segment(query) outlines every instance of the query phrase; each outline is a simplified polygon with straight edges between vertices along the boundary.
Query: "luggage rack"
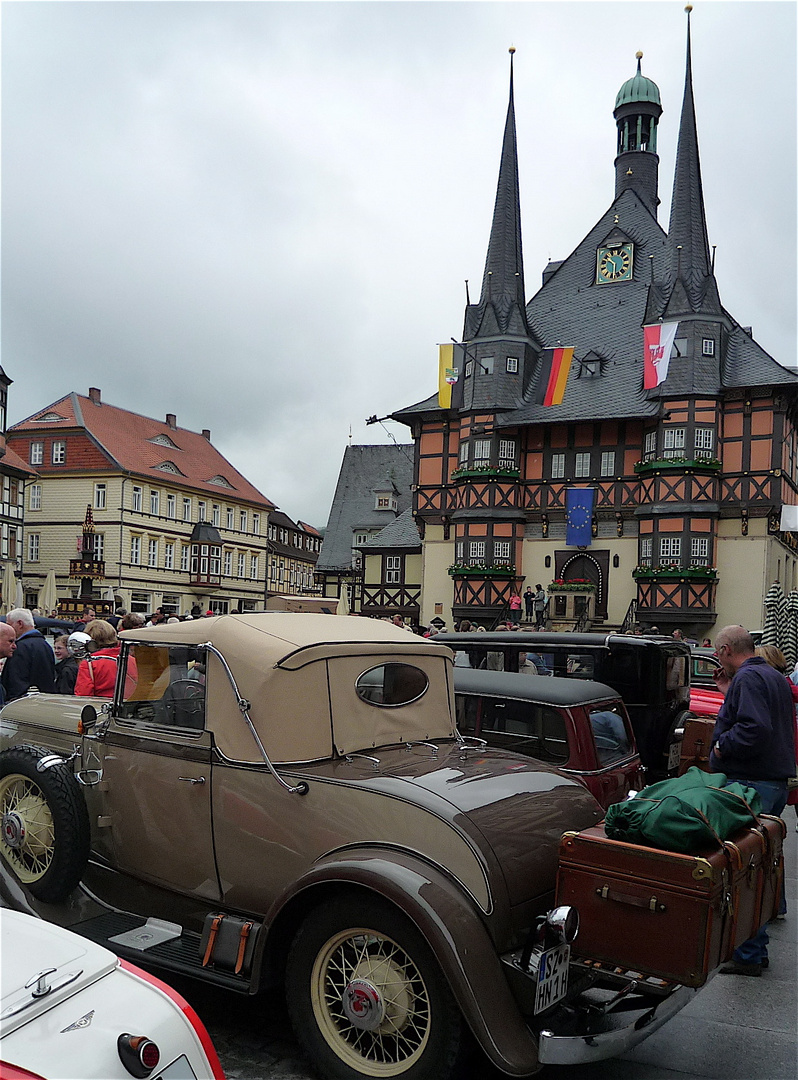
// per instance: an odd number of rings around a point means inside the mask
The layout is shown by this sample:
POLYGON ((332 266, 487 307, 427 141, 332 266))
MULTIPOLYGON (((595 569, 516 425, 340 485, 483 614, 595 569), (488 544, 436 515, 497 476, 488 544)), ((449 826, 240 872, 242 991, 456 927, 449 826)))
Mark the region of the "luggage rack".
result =
POLYGON ((630 982, 634 983, 634 992, 649 994, 654 996, 667 997, 680 985, 673 981, 616 966, 606 962, 588 959, 572 958, 571 967, 577 969, 581 975, 594 978, 599 977, 604 981, 621 988, 629 986, 630 982))

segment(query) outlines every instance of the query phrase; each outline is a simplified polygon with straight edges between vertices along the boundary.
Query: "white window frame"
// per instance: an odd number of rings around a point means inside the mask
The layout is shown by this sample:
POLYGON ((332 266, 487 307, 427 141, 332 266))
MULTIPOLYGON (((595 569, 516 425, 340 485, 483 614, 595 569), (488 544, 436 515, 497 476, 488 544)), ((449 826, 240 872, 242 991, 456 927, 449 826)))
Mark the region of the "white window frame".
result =
POLYGON ((551 461, 551 479, 560 479, 565 477, 565 462, 566 454, 561 452, 552 454, 551 461))
POLYGON ((167 493, 167 517, 174 520, 176 516, 176 497, 174 493, 167 493))
POLYGON ((243 533, 247 533, 247 528, 248 518, 246 510, 239 510, 239 531, 243 533))
POLYGON ((664 429, 663 454, 663 458, 684 457, 686 429, 683 427, 669 427, 664 429))
POLYGON ((466 465, 468 459, 469 445, 469 440, 464 440, 460 442, 459 453, 459 463, 461 467, 466 465))
POLYGON ((184 543, 181 547, 181 555, 180 568, 181 572, 187 572, 190 568, 190 546, 184 543))
POLYGON ((28 545, 27 562, 38 562, 40 557, 40 534, 28 532, 28 545))
POLYGON ((646 432, 644 440, 644 457, 648 458, 656 456, 657 448, 657 434, 656 430, 646 432))
POLYGON ((385 556, 385 584, 399 584, 401 580, 401 556, 385 556))
POLYGON ((141 535, 131 535, 130 540, 130 563, 133 565, 141 565, 141 535))
POLYGON ((705 356, 711 357, 715 355, 715 340, 711 338, 703 338, 702 343, 702 355, 705 356))
POLYGON ((258 554, 250 556, 250 579, 256 581, 258 580, 258 563, 259 559, 258 554))
POLYGON ((198 500, 197 521, 200 522, 206 522, 207 504, 206 500, 198 500))
POLYGON ((714 446, 714 427, 696 427, 694 431, 694 446, 696 458, 705 458, 713 456, 714 446))
POLYGON ((517 373, 519 368, 519 362, 517 357, 506 357, 506 371, 509 373, 517 373))
POLYGON ((691 539, 691 562, 699 563, 703 565, 708 565, 710 546, 710 538, 706 536, 702 537, 693 536, 691 539))
POLYGON ((96 561, 104 561, 104 533, 93 533, 93 556, 96 561))
POLYGON ((174 542, 166 541, 164 545, 164 569, 170 570, 174 570, 174 542))
POLYGON ((470 378, 473 374, 473 360, 467 360, 465 367, 465 378, 470 378))
POLYGON ((93 508, 99 510, 105 510, 107 502, 107 485, 104 483, 95 483, 94 488, 94 495, 93 508))
POLYGON ((641 565, 647 566, 651 564, 653 549, 653 538, 651 537, 641 538, 640 545, 640 549, 641 565))
POLYGON ((143 490, 141 486, 133 486, 131 494, 131 508, 133 512, 141 512, 143 504, 143 490))
POLYGON ((237 577, 242 580, 245 576, 246 566, 246 554, 239 552, 237 562, 237 577))
POLYGON ((464 540, 457 540, 455 546, 455 560, 457 564, 462 564, 464 556, 464 540))
POLYGON ((482 466, 490 464, 491 446, 491 439, 475 439, 473 442, 473 457, 472 462, 475 467, 482 466))
POLYGON ((579 451, 575 455, 575 467, 574 476, 578 478, 585 478, 591 476, 591 456, 590 452, 579 451))
POLYGON ((159 516, 160 510, 160 492, 155 489, 150 489, 150 514, 154 516, 159 516))
POLYGON ((226 518, 227 524, 226 526, 228 530, 234 530, 235 524, 235 513, 232 507, 227 507, 226 518))
POLYGON ((252 532, 256 535, 260 535, 260 517, 261 517, 259 513, 253 513, 252 528, 252 532))
POLYGON ((659 539, 659 548, 660 562, 677 563, 681 558, 681 536, 661 536, 659 539))
POLYGON ((182 520, 189 523, 192 519, 192 499, 189 497, 183 497, 183 505, 182 520))
POLYGON ((493 544, 493 557, 494 563, 498 563, 509 562, 511 557, 511 540, 498 540, 494 539, 493 544))
POLYGON ((224 576, 228 577, 232 577, 232 551, 228 549, 224 553, 224 576))
POLYGON ((515 468, 517 463, 516 452, 516 440, 511 438, 500 438, 498 442, 498 464, 499 468, 515 468))
POLYGON ((31 484, 28 489, 29 493, 29 511, 37 511, 41 510, 42 504, 42 484, 31 484))
POLYGON ((469 543, 469 560, 473 562, 483 562, 485 558, 485 550, 486 544, 485 540, 471 540, 469 543))
POLYGON ((51 461, 53 465, 60 465, 66 463, 66 441, 62 440, 57 440, 52 443, 51 454, 51 461))
POLYGON ((39 465, 43 464, 44 452, 44 441, 32 441, 30 445, 30 464, 35 465, 39 465))
POLYGON ((147 565, 150 567, 158 567, 158 540, 151 537, 148 541, 148 558, 147 565))

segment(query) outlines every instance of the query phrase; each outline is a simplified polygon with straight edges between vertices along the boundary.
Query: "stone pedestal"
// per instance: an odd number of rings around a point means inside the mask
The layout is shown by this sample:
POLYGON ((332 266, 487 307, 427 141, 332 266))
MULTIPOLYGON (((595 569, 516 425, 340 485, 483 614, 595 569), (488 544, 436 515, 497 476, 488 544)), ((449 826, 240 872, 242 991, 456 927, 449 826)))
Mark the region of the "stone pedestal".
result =
POLYGON ((550 600, 549 611, 549 619, 552 631, 572 631, 577 623, 587 614, 587 619, 592 622, 595 615, 595 589, 578 589, 558 590, 554 589, 549 591, 550 600))

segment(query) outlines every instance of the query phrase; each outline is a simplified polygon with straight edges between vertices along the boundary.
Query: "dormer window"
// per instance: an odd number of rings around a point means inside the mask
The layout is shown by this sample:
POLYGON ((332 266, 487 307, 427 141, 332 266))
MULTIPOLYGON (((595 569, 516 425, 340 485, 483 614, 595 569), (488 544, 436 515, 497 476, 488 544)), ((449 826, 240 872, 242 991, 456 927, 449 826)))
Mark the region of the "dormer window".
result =
POLYGON ((518 373, 518 368, 519 362, 517 357, 506 357, 506 371, 509 373, 518 373))
POLYGON ((375 505, 375 509, 380 510, 384 510, 397 511, 397 500, 395 495, 386 493, 380 493, 376 495, 375 505))

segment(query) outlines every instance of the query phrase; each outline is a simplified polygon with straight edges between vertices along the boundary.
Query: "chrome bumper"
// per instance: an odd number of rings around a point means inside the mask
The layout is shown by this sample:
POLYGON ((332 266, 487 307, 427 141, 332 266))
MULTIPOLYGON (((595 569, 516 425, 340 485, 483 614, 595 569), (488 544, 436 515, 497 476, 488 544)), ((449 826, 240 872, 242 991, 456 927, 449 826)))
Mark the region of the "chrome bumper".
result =
POLYGON ((544 1028, 539 1035, 539 1060, 541 1064, 571 1065, 594 1062, 619 1056, 629 1051, 652 1034, 691 1001, 697 991, 693 988, 681 986, 657 1003, 634 1014, 627 1013, 607 1014, 607 1020, 613 1025, 605 1032, 584 1036, 559 1036, 553 1031, 544 1028))

